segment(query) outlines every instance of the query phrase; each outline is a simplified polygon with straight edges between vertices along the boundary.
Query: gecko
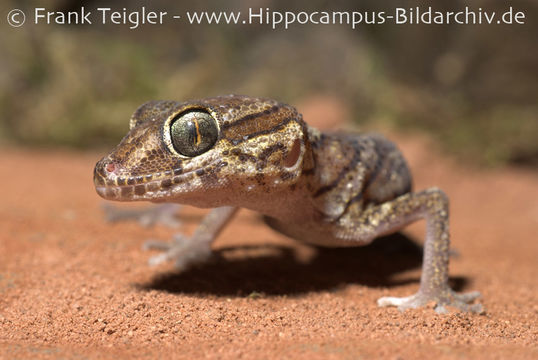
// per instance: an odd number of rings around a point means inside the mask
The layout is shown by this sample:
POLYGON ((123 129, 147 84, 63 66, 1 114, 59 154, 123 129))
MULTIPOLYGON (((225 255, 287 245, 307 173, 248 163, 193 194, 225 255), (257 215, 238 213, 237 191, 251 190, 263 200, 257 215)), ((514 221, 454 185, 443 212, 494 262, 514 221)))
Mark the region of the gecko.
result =
POLYGON ((419 291, 408 297, 383 297, 377 300, 378 306, 396 306, 401 310, 422 307, 433 302, 438 313, 448 312, 447 306, 463 311, 482 313, 482 305, 473 301, 481 295, 477 291, 459 294, 450 288, 448 282, 449 246, 449 201, 444 192, 435 187, 413 192, 410 170, 402 154, 395 144, 376 133, 322 132, 308 125, 294 107, 269 99, 236 95, 228 95, 183 102, 169 101, 151 101, 139 106, 130 119, 130 130, 113 151, 97 162, 94 171, 94 184, 98 195, 109 200, 177 203, 212 209, 203 219, 191 236, 176 235, 173 242, 148 244, 163 251, 149 261, 154 264, 172 260, 181 270, 204 261, 211 255, 211 245, 241 207, 261 213, 266 224, 277 231, 298 241, 325 247, 351 247, 369 244, 377 237, 396 232, 412 222, 423 219, 427 223, 419 291))

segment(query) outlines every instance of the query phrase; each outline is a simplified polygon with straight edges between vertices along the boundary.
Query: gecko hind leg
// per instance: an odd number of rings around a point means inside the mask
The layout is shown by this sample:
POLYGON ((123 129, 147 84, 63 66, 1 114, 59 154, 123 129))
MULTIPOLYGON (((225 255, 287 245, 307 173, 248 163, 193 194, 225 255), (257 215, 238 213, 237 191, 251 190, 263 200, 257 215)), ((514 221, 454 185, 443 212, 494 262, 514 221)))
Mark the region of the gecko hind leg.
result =
POLYGON ((395 306, 402 311, 411 308, 421 307, 434 301, 436 311, 440 313, 448 312, 447 306, 456 308, 462 311, 482 313, 483 309, 482 304, 468 304, 480 296, 480 292, 473 292, 462 294, 457 294, 448 286, 449 240, 448 198, 439 188, 431 188, 417 193, 407 193, 391 201, 369 208, 363 212, 358 223, 353 227, 354 238, 363 241, 394 232, 415 221, 421 219, 426 219, 426 236, 425 240, 421 280, 418 292, 412 296, 399 298, 395 297, 381 297, 377 302, 379 306, 395 306))

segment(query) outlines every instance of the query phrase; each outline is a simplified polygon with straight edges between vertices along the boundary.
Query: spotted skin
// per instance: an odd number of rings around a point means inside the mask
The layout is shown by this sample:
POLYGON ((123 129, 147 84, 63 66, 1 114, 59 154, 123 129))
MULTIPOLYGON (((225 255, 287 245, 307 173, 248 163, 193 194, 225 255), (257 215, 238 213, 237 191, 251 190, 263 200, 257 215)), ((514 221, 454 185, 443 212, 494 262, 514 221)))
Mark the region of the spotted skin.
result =
POLYGON ((98 194, 109 200, 170 202, 214 208, 191 237, 178 236, 175 242, 164 247, 166 251, 152 259, 152 264, 174 259, 178 268, 186 268, 209 257, 211 244, 239 208, 248 208, 263 214, 267 224, 278 231, 300 241, 327 247, 356 246, 370 243, 376 237, 394 232, 419 219, 425 219, 427 231, 424 248, 423 269, 419 291, 415 295, 405 298, 382 297, 377 303, 381 306, 398 306, 401 310, 422 306, 433 301, 438 312, 446 312, 448 305, 465 311, 482 312, 481 304, 468 304, 480 295, 476 292, 459 295, 448 287, 448 255, 449 251, 448 200, 444 193, 436 187, 413 193, 411 176, 405 160, 394 144, 378 134, 323 133, 307 125, 295 108, 269 99, 232 95, 187 102, 151 101, 137 109, 130 120, 130 131, 113 151, 98 162, 94 172, 94 181, 98 194), (207 112, 216 120, 219 134, 214 145, 204 153, 193 157, 182 156, 174 147, 170 127, 174 120, 191 111, 207 112))

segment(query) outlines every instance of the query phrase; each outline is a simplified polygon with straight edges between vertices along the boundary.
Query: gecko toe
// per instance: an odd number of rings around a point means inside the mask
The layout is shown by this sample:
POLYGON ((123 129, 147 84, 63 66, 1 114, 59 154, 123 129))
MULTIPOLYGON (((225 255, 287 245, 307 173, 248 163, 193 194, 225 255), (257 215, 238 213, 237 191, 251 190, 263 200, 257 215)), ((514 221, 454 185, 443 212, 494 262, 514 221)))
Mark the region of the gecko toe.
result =
POLYGON ((169 259, 166 252, 150 257, 149 261, 148 259, 148 264, 151 266, 156 266, 161 264, 169 260, 169 259))
POLYGON ((481 296, 480 292, 476 291, 472 291, 474 292, 462 293, 464 294, 459 294, 453 293, 454 297, 458 299, 459 301, 467 303, 472 301, 476 299, 481 297, 481 296))
POLYGON ((151 250, 168 251, 172 246, 172 244, 167 242, 156 240, 148 240, 143 243, 142 248, 144 250, 151 250))
POLYGON ((171 242, 166 242, 155 240, 148 240, 143 245, 143 250, 156 250, 161 251, 161 253, 150 258, 148 262, 150 266, 155 266, 168 261, 174 261, 176 270, 182 271, 188 269, 194 265, 202 263, 208 260, 211 256, 212 252, 209 244, 198 239, 189 237, 182 234, 175 234, 171 242))

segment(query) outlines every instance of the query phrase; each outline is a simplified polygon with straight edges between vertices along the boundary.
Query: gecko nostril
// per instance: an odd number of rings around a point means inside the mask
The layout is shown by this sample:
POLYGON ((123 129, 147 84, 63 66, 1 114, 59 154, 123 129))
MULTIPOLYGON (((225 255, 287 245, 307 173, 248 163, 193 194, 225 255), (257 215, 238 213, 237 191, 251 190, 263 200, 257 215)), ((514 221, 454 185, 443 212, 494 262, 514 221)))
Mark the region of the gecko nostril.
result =
POLYGON ((108 163, 105 167, 105 170, 110 173, 114 172, 116 168, 116 165, 112 162, 108 163))

